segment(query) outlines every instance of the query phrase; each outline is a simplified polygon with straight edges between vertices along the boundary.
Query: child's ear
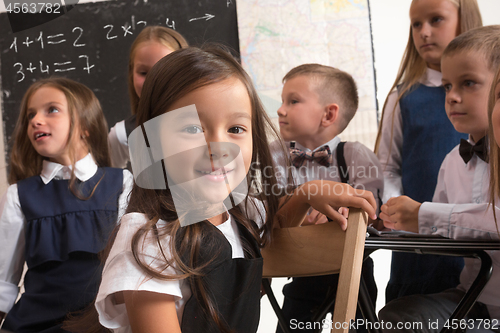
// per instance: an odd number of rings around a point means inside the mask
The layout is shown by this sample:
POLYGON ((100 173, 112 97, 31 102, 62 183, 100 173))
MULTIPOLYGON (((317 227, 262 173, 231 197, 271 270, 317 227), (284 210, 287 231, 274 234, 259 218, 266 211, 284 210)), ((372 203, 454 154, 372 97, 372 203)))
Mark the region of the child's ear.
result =
POLYGON ((81 134, 81 138, 83 139, 87 137, 89 137, 89 133, 88 130, 87 130, 83 131, 83 133, 81 134))
POLYGON ((328 127, 335 123, 339 116, 339 108, 338 104, 332 103, 325 106, 325 110, 322 121, 322 126, 327 127, 328 127))

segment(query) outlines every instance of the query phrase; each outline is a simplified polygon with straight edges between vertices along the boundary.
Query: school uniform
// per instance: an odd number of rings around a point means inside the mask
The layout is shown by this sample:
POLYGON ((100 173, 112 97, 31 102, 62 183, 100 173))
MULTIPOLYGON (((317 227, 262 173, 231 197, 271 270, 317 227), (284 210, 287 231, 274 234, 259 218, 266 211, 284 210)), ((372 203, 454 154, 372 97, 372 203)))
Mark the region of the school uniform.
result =
MULTIPOLYGON (((313 159, 305 159, 302 164, 291 168, 292 175, 298 185, 308 181, 317 180, 327 180, 341 182, 344 175, 348 174, 348 183, 356 188, 371 191, 379 204, 383 194, 384 184, 382 169, 376 155, 370 150, 359 142, 349 142, 341 143, 340 137, 336 137, 312 151, 302 146, 298 143, 285 143, 288 148, 292 147, 292 154, 295 154, 293 148, 312 154, 322 149, 326 145, 331 153, 331 163, 328 167, 322 164, 323 160, 313 159), (344 157, 346 170, 339 168, 340 164, 337 157, 344 157), (343 154, 338 155, 338 149, 343 149, 343 154)), ((287 322, 296 318, 298 322, 311 322, 313 312, 323 301, 328 290, 336 290, 338 282, 338 274, 324 276, 295 278, 283 288, 284 299, 283 310, 287 322)), ((373 275, 373 260, 369 258, 363 262, 363 277, 368 287, 372 301, 376 302, 377 290, 373 275)), ((274 155, 275 163, 282 174, 286 175, 284 159, 274 155)), ((278 327, 277 332, 281 332, 282 328, 278 327)))
MULTIPOLYGON (((499 240, 492 209, 489 205, 489 164, 474 154, 466 164, 458 151, 460 146, 456 146, 446 157, 439 172, 438 181, 432 202, 423 202, 418 212, 419 233, 426 234, 436 234, 455 239, 474 239, 499 240)), ((456 289, 451 289, 439 294, 407 296, 389 303, 380 313, 380 319, 392 321, 405 321, 414 322, 421 321, 425 324, 438 320, 440 324, 439 329, 451 315, 464 293, 469 289, 479 270, 480 259, 466 258, 464 268, 460 275, 460 283, 456 289)), ((497 323, 496 327, 500 330, 500 251, 488 251, 494 265, 493 274, 478 300, 479 302, 471 312, 468 318, 479 319, 495 319, 497 323)), ((494 207, 497 217, 500 213, 500 207, 494 207)), ((469 138, 468 143, 474 145, 473 141, 469 138)), ((435 332, 424 328, 424 332, 435 332)), ((487 328, 483 332, 491 332, 487 328)), ((481 332, 476 328, 475 332, 481 332)))
POLYGON ((109 235, 116 224, 117 219, 125 211, 128 195, 132 185, 132 176, 128 171, 110 168, 98 168, 90 154, 75 163, 75 175, 79 182, 78 187, 84 197, 90 196, 96 184, 100 184, 88 200, 79 200, 69 189, 69 179, 71 175, 71 166, 63 166, 55 162, 44 161, 41 175, 28 178, 10 186, 0 204, 0 241, 2 248, 0 260, 0 311, 7 313, 3 328, 13 332, 62 332, 61 323, 69 312, 80 310, 92 302, 96 294, 100 278, 100 261, 97 254, 104 249, 109 235), (25 260, 28 268, 24 281, 25 292, 14 306, 18 291, 18 286, 25 260))
POLYGON ((108 141, 111 160, 111 166, 119 168, 123 168, 127 167, 127 163, 130 161, 130 157, 128 141, 128 137, 133 130, 136 126, 136 115, 132 115, 126 119, 116 123, 110 130, 108 137, 108 141))
MULTIPOLYGON (((383 130, 377 155, 384 169, 385 185, 383 202, 394 196, 406 195, 419 202, 431 201, 436 186, 439 168, 446 155, 459 143, 461 138, 467 139, 467 136, 456 131, 447 117, 444 107, 446 94, 441 82, 442 76, 440 72, 427 68, 426 73, 416 85, 396 104, 399 90, 394 91, 389 95, 382 126, 383 130)), ((464 261, 460 258, 392 252, 391 277, 386 290, 386 301, 406 295, 437 292, 456 286, 464 261)))
MULTIPOLYGON (((207 221, 200 222, 205 239, 201 247, 202 251, 200 257, 201 262, 213 260, 204 271, 204 283, 207 287, 218 312, 231 329, 243 333, 253 333, 257 331, 260 314, 260 289, 262 277, 262 259, 257 241, 249 233, 232 215, 228 213, 228 220, 216 227, 207 221), (247 254, 243 249, 243 243, 251 252, 247 254)), ((103 277, 96 302, 96 306, 101 324, 117 333, 132 332, 124 303, 117 303, 115 297, 117 292, 129 290, 147 291, 174 296, 178 319, 183 333, 212 332, 219 332, 212 319, 206 316, 196 296, 197 289, 187 279, 160 280, 147 275, 134 259, 131 249, 131 240, 136 231, 149 220, 144 214, 131 213, 124 216, 113 247, 104 267, 103 277)), ((153 268, 164 267, 165 262, 157 244, 157 237, 149 234, 140 244, 141 258, 153 268)), ((263 206, 257 203, 260 215, 249 213, 249 217, 259 225, 264 224, 263 206)), ((170 236, 165 236, 160 239, 166 258, 171 259, 169 248, 170 236)), ((175 275, 179 273, 175 264, 167 267, 162 273, 175 275)), ((159 230, 167 224, 161 219, 157 224, 159 230)))

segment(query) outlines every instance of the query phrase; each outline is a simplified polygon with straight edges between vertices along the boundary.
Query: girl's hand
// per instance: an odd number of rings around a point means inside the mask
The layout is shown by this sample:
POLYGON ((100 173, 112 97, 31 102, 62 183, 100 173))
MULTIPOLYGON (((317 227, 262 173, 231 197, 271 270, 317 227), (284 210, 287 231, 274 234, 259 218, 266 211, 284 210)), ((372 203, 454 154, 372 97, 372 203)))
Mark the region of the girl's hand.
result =
POLYGON ((349 214, 349 208, 344 207, 340 207, 338 210, 339 213, 347 219, 349 214))
POLYGON ((123 293, 130 324, 134 333, 181 333, 180 326, 177 315, 174 296, 170 295, 146 291, 124 291, 123 293))
POLYGON ((316 210, 311 208, 311 212, 306 216, 302 224, 302 225, 306 225, 321 224, 328 222, 328 221, 327 217, 316 210))
POLYGON ((381 206, 380 218, 384 221, 384 226, 390 229, 408 231, 417 233, 419 232, 418 221, 418 214, 421 203, 418 202, 406 196, 402 196, 389 199, 386 204, 381 206))
POLYGON ((305 197, 308 204, 334 221, 336 221, 341 226, 342 230, 346 230, 347 226, 347 218, 343 215, 348 211, 342 210, 340 214, 338 210, 341 207, 353 207, 360 208, 367 212, 370 218, 376 219, 376 202, 371 192, 353 188, 349 184, 320 180, 306 182, 298 189, 305 197))

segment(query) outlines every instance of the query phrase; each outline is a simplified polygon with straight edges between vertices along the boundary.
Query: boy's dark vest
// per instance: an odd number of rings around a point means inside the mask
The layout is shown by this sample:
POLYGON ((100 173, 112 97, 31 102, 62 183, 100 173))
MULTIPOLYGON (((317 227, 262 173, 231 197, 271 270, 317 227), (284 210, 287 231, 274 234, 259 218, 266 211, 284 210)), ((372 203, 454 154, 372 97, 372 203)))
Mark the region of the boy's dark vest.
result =
POLYGON ((26 219, 25 236, 26 240, 25 257, 28 268, 24 281, 25 291, 21 298, 8 313, 3 328, 13 332, 63 332, 60 325, 68 313, 82 309, 93 301, 98 291, 102 267, 97 254, 104 249, 111 231, 116 226, 118 199, 123 187, 123 169, 99 168, 95 175, 89 180, 78 185, 83 196, 88 196, 98 182, 99 184, 92 196, 87 200, 79 200, 68 188, 69 180, 52 180, 45 185, 39 175, 18 182, 18 191, 22 211, 26 219))
POLYGON ((401 110, 403 138, 402 155, 402 175, 403 193, 418 202, 431 201, 436 187, 439 169, 446 155, 459 143, 461 138, 467 138, 466 134, 458 133, 449 120, 445 111, 445 91, 443 87, 430 87, 419 84, 412 91, 404 96, 399 102, 401 110))
MULTIPOLYGON (((246 244, 253 254, 245 253, 245 258, 232 258, 232 247, 220 230, 205 220, 201 223, 203 236, 202 250, 198 259, 198 263, 209 263, 205 270, 202 280, 222 322, 233 332, 242 333, 255 333, 258 327, 260 314, 260 290, 262 278, 262 267, 263 263, 258 243, 246 229, 241 224, 237 222, 242 244, 246 244)), ((190 286, 193 294, 185 305, 182 320, 181 329, 183 333, 215 333, 220 331, 216 324, 207 313, 204 306, 200 302, 201 298, 197 296, 201 290, 190 279, 190 286)))

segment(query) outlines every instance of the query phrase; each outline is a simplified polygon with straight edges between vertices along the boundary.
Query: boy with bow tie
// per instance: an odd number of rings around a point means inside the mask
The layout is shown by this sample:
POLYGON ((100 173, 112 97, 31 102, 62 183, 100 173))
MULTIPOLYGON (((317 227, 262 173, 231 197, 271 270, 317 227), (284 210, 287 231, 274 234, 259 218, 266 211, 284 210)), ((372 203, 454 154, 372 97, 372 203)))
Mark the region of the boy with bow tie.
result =
MULTIPOLYGON (((294 68, 283 78, 282 105, 278 110, 280 133, 290 150, 290 157, 293 166, 290 171, 298 185, 312 180, 328 180, 346 182, 356 188, 371 191, 378 202, 383 194, 384 181, 381 166, 375 154, 360 142, 342 142, 338 136, 347 126, 353 117, 358 107, 357 87, 351 75, 333 67, 316 64, 306 64, 294 68)), ((323 302, 328 291, 335 292, 338 280, 338 275, 316 277, 296 278, 284 287, 283 291, 285 298, 283 309, 287 322, 297 321, 303 323, 304 332, 313 332, 313 310, 323 302)), ((373 301, 375 302, 377 291, 373 276, 373 262, 370 258, 364 262, 363 275, 373 301)), ((304 220, 303 224, 323 223, 327 221, 326 217, 313 210, 304 220)), ((277 164, 283 167, 284 162, 275 157, 277 164)), ((343 209, 339 212, 345 214, 347 210, 343 209)), ((277 332, 282 332, 279 326, 277 332)))
MULTIPOLYGON (((442 82, 446 92, 445 107, 447 115, 457 131, 469 134, 469 139, 461 141, 445 158, 441 166, 432 202, 419 203, 406 196, 391 198, 382 206, 380 216, 387 228, 430 234, 436 234, 455 239, 498 239, 500 235, 496 226, 493 208, 498 218, 500 211, 498 207, 490 206, 488 150, 488 99, 494 76, 500 65, 500 26, 486 26, 471 30, 454 39, 446 48, 441 59, 442 82)), ((478 271, 478 260, 466 258, 464 267, 460 276, 460 286, 436 294, 407 296, 390 302, 380 312, 379 316, 382 321, 395 323, 403 320, 422 323, 435 322, 440 324, 435 330, 425 329, 421 332, 438 332, 449 318, 460 300, 470 286, 478 271)), ((476 304, 467 317, 468 328, 476 332, 499 332, 500 327, 480 327, 480 324, 491 319, 500 320, 500 273, 494 269, 493 275, 476 304)), ((493 262, 500 262, 500 253, 490 252, 493 262)), ((410 330, 393 330, 399 332, 410 332, 410 330)))

